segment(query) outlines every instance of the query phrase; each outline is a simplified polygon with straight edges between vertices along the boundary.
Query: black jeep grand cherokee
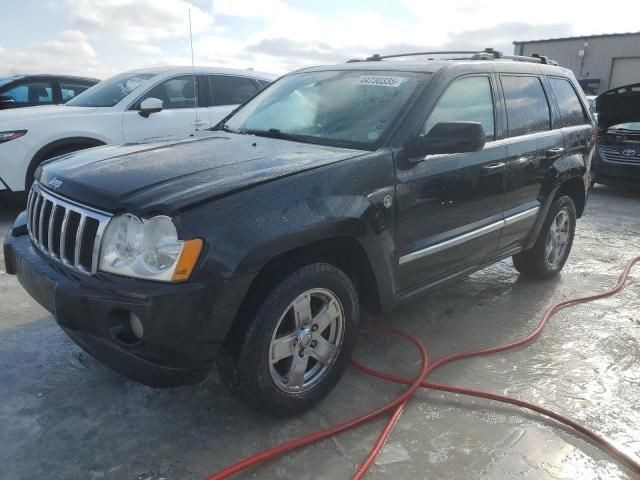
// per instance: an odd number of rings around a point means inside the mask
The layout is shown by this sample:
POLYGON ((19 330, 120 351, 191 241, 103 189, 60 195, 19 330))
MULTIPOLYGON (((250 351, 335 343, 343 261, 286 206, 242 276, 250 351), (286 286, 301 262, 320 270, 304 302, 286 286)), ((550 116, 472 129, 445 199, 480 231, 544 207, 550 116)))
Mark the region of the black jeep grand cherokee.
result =
POLYGON ((120 373, 151 386, 164 386, 196 382, 205 377, 217 358, 222 377, 236 394, 262 411, 276 416, 303 412, 327 394, 343 372, 354 347, 361 307, 386 308, 511 255, 521 273, 550 278, 561 270, 571 249, 576 223, 585 207, 593 145, 593 124, 572 72, 538 59, 514 62, 490 53, 463 60, 433 60, 415 63, 379 59, 302 70, 282 77, 228 117, 211 138, 145 145, 108 146, 69 154, 40 167, 26 207, 5 239, 6 271, 17 275, 24 288, 55 316, 62 329, 84 349, 120 373))

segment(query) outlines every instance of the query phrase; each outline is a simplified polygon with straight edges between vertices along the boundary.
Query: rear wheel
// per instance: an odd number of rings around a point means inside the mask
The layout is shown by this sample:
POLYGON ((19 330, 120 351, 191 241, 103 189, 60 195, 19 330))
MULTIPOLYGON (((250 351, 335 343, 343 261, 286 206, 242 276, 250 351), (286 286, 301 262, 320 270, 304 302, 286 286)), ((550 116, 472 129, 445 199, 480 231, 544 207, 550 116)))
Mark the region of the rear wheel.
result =
POLYGON ((533 248, 527 251, 519 253, 513 257, 513 262, 516 269, 523 274, 541 278, 550 278, 558 274, 562 269, 569 255, 574 238, 576 222, 576 211, 574 201, 568 196, 562 196, 555 200, 549 211, 533 248))
POLYGON ((284 416, 302 413, 316 404, 330 392, 343 373, 355 345, 359 315, 358 296, 351 279, 338 268, 329 264, 319 263, 303 267, 285 278, 267 295, 245 333, 242 342, 232 352, 226 346, 221 353, 219 361, 219 370, 223 380, 237 396, 263 413, 274 416, 284 416))

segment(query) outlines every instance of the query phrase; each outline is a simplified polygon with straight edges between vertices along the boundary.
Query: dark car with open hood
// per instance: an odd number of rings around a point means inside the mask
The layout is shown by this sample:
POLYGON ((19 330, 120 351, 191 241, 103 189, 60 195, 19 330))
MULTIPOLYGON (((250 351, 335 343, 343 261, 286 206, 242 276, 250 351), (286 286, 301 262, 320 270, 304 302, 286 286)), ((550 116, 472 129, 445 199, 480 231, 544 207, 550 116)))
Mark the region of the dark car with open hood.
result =
POLYGON ((308 68, 283 76, 229 115, 207 137, 182 141, 100 147, 65 155, 40 165, 26 205, 4 240, 6 268, 40 304, 52 312, 61 328, 86 351, 124 375, 156 388, 202 381, 216 361, 223 381, 242 399, 269 415, 292 415, 309 409, 330 391, 343 373, 355 344, 361 310, 387 309, 509 256, 520 273, 547 279, 558 274, 569 256, 576 226, 587 200, 595 128, 586 101, 572 73, 544 57, 508 57, 490 49, 482 52, 460 52, 457 59, 432 60, 443 55, 432 52, 413 62, 378 56, 339 65, 308 68))
POLYGON ((640 83, 612 89, 598 96, 596 100, 598 115, 597 154, 594 159, 593 170, 594 183, 610 185, 640 185, 640 83))

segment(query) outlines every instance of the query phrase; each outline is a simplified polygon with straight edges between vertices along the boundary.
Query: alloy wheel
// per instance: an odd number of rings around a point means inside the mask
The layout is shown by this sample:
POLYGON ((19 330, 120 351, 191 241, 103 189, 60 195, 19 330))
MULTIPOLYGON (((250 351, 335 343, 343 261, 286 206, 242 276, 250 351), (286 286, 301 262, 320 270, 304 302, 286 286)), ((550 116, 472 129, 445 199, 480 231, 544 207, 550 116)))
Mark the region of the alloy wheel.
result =
POLYGON ((545 261, 550 269, 557 269, 564 259, 568 250, 571 228, 571 217, 569 213, 566 209, 561 209, 556 215, 551 223, 547 237, 545 247, 545 261))
POLYGON ((271 377, 277 387, 286 393, 299 393, 309 390, 324 378, 338 356, 344 334, 345 320, 343 307, 335 294, 327 289, 311 289, 302 293, 291 302, 280 317, 272 336, 269 351, 269 361, 271 377))

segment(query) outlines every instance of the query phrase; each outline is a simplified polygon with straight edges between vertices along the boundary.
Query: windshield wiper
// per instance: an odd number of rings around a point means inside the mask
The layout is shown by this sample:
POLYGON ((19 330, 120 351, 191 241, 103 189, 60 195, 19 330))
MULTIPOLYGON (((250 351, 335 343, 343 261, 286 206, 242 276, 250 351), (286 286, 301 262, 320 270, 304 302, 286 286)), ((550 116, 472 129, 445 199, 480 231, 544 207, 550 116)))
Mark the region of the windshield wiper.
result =
POLYGON ((222 124, 224 125, 214 127, 209 130, 214 131, 224 131, 230 133, 240 134, 245 133, 234 129, 230 127, 226 124, 222 124))
POLYGON ((304 135, 294 134, 283 132, 279 129, 275 128, 272 128, 267 130, 255 130, 251 129, 243 130, 242 133, 252 134, 252 135, 291 141, 314 144, 320 144, 320 142, 309 137, 304 135))

